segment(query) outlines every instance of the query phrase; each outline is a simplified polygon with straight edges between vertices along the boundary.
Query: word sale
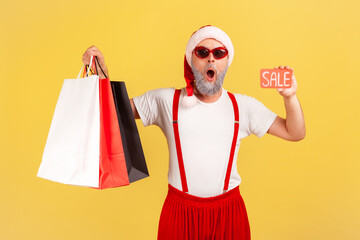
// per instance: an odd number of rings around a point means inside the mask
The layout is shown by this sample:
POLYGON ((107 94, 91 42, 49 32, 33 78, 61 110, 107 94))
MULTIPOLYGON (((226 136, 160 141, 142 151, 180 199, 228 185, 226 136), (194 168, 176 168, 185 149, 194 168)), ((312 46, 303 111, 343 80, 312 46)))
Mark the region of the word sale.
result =
POLYGON ((260 72, 260 84, 262 88, 289 88, 291 87, 292 77, 293 71, 290 69, 261 69, 260 72))

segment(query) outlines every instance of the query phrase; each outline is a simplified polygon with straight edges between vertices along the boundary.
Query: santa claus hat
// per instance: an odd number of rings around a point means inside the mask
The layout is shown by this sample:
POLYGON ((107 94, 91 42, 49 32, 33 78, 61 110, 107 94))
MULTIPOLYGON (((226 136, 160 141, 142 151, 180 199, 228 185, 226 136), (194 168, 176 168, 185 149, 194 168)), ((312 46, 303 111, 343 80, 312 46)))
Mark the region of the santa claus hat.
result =
POLYGON ((186 51, 184 61, 184 75, 186 83, 186 87, 187 95, 183 98, 182 102, 185 107, 193 107, 196 103, 196 98, 193 94, 195 77, 194 76, 191 67, 192 53, 195 47, 202 41, 206 39, 211 38, 216 40, 222 43, 228 51, 228 65, 229 67, 233 59, 234 53, 234 49, 231 41, 229 37, 225 32, 218 28, 210 25, 207 25, 202 27, 193 33, 188 42, 186 47, 186 51))

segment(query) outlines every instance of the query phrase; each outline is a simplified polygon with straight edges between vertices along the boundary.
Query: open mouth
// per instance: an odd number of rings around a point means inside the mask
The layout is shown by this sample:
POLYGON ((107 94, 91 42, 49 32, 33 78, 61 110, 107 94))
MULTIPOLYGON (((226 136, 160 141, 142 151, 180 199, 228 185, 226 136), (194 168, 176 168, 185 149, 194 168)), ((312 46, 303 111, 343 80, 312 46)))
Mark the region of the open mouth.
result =
POLYGON ((208 71, 207 69, 206 76, 209 81, 213 81, 215 77, 215 71, 213 69, 209 69, 208 71))

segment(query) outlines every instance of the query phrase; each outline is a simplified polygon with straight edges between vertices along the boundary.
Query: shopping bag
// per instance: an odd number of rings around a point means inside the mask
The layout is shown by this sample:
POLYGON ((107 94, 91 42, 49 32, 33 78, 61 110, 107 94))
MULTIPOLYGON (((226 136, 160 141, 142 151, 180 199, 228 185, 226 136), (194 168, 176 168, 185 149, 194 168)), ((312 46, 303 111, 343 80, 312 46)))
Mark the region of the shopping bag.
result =
POLYGON ((111 81, 111 85, 115 104, 118 121, 118 123, 120 130, 123 148, 124 150, 125 158, 129 180, 131 182, 139 180, 149 176, 149 175, 144 155, 138 131, 133 113, 131 107, 127 92, 126 87, 124 82, 117 82, 111 81))
POLYGON ((99 98, 99 77, 96 75, 88 76, 89 69, 85 77, 79 78, 84 66, 76 79, 65 79, 56 106, 44 150, 41 164, 39 168, 37 176, 43 178, 53 181, 62 183, 82 186, 95 187, 99 187, 99 151, 100 133, 99 129, 100 123, 99 98))
POLYGON ((118 123, 118 119, 113 98, 110 82, 108 78, 104 79, 100 79, 100 151, 100 156, 99 189, 111 188, 120 186, 129 185, 129 181, 122 140, 118 123))

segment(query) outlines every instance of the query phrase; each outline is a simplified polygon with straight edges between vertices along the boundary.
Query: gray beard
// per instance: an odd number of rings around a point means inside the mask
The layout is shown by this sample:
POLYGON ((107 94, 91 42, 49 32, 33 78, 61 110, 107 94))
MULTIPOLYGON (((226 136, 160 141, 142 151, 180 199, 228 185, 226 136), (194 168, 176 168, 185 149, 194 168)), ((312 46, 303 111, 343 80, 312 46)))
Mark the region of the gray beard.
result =
POLYGON ((201 94, 211 96, 217 93, 221 90, 228 67, 227 65, 226 69, 222 72, 218 72, 214 64, 209 63, 205 68, 204 70, 205 74, 204 75, 193 67, 193 63, 191 60, 191 66, 195 79, 195 86, 196 88, 201 94), (209 67, 213 67, 215 70, 217 74, 217 78, 214 83, 210 82, 207 81, 205 76, 206 72, 209 67))

